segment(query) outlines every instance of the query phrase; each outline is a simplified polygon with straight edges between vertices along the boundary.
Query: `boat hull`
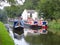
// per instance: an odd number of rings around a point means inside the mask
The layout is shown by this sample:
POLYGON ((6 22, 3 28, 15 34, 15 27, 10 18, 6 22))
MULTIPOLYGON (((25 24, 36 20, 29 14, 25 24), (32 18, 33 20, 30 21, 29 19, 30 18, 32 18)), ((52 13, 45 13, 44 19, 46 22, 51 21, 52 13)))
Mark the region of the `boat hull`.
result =
POLYGON ((13 33, 16 33, 20 35, 24 33, 24 28, 22 27, 16 27, 18 28, 13 28, 13 33))

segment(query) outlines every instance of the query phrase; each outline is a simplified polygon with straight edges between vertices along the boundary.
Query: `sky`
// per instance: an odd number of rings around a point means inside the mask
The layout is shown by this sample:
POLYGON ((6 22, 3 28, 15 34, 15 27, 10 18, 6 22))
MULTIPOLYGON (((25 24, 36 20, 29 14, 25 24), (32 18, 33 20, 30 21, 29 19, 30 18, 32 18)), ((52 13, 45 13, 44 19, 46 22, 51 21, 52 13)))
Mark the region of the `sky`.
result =
POLYGON ((12 6, 10 4, 5 2, 1 2, 0 5, 0 9, 2 9, 6 6, 12 6))
MULTIPOLYGON (((11 6, 7 1, 7 0, 4 1, 6 2, 1 1, 3 2, 0 2, 0 9, 2 9, 6 6, 11 6)), ((18 4, 23 5, 23 3, 26 1, 24 0, 14 0, 17 1, 17 6, 18 4)))

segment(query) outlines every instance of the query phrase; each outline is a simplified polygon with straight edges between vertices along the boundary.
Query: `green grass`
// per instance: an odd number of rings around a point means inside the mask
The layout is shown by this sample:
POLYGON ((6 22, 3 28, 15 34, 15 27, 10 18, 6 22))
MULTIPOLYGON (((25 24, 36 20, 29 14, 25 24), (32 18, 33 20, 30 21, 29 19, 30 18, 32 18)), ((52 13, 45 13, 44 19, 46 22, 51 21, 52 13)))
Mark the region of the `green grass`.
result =
POLYGON ((14 45, 14 41, 12 39, 9 35, 3 23, 0 22, 0 45, 14 45))
POLYGON ((54 32, 52 33, 56 33, 60 35, 60 24, 58 20, 58 22, 52 21, 51 20, 48 24, 48 30, 54 32))

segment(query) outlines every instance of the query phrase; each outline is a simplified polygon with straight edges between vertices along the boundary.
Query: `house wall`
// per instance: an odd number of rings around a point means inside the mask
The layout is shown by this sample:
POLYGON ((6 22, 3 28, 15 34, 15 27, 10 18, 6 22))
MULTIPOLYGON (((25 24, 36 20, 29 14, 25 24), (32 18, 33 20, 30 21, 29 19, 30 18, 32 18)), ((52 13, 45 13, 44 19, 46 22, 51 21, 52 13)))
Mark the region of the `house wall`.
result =
MULTIPOLYGON (((27 10, 24 10, 22 14, 22 16, 23 20, 27 20, 28 17, 30 17, 30 13, 27 13, 27 10)), ((32 12, 32 17, 33 19, 38 18, 38 14, 39 13, 35 12, 33 14, 32 12)))
POLYGON ((27 20, 27 11, 25 9, 22 14, 22 16, 23 20, 27 20))
POLYGON ((36 12, 32 14, 32 17, 35 21, 35 18, 38 18, 38 13, 36 12))

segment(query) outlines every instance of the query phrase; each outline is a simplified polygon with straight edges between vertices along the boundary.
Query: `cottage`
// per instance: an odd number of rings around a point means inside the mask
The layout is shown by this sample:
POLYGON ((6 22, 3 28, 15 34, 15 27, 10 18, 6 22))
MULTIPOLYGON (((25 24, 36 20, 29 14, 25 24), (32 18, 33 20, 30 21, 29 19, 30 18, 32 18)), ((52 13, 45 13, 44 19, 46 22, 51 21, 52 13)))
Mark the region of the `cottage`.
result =
POLYGON ((25 9, 22 14, 22 16, 23 20, 27 20, 28 17, 32 17, 30 18, 34 19, 38 17, 38 12, 37 12, 34 10, 27 10, 25 9))

